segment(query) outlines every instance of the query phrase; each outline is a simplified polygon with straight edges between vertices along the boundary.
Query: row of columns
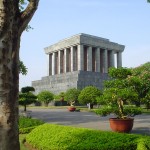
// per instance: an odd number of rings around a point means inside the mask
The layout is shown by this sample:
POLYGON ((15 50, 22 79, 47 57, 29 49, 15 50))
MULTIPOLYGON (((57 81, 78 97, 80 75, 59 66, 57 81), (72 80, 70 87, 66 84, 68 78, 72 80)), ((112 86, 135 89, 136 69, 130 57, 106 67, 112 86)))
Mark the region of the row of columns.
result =
POLYGON ((112 50, 110 50, 83 45, 79 45, 75 46, 72 46, 72 47, 57 51, 54 52, 49 54, 49 66, 48 64, 49 70, 49 75, 61 74, 62 73, 77 71, 77 70, 90 71, 96 72, 107 73, 109 67, 114 67, 115 65, 115 53, 116 53, 117 57, 117 67, 121 67, 122 65, 122 52, 117 52, 117 53, 112 50))

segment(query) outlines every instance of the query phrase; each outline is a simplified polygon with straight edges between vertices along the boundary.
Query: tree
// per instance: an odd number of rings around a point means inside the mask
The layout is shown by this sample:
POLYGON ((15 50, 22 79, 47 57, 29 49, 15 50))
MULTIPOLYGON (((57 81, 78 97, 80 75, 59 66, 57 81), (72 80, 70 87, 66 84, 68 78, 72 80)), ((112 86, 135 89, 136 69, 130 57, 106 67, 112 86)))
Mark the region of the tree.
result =
POLYGON ((137 100, 133 103, 137 106, 141 106, 140 105, 142 101, 144 102, 146 101, 143 101, 144 98, 150 90, 150 83, 149 85, 150 77, 150 64, 149 62, 135 68, 110 68, 109 71, 109 76, 115 80, 107 81, 105 83, 106 88, 112 88, 110 87, 119 88, 132 88, 138 95, 137 100))
POLYGON ((142 102, 147 105, 147 101, 146 98, 148 97, 148 93, 150 93, 150 83, 149 85, 150 81, 150 62, 148 62, 144 64, 132 69, 132 77, 131 75, 128 79, 128 81, 130 85, 131 86, 137 91, 138 95, 138 101, 137 105, 140 106, 141 102, 142 102))
MULTIPOLYGON (((20 38, 22 33, 26 28, 29 22, 32 18, 38 6, 39 0, 29 0, 27 6, 24 10, 20 11, 19 6, 20 2, 19 0, 0 0, 0 133, 1 137, 0 142, 0 148, 3 150, 19 150, 20 148, 19 143, 18 122, 18 103, 19 81, 19 58, 20 38)), ((23 2, 24 2, 24 0, 20 0, 23 2)))
POLYGON ((69 89, 66 91, 64 99, 70 104, 70 105, 75 103, 76 102, 77 102, 79 94, 80 94, 80 90, 75 88, 70 88, 72 89, 69 89))
POLYGON ((150 90, 142 100, 145 105, 148 111, 149 108, 150 110, 150 90))
POLYGON ((113 113, 119 118, 123 118, 122 119, 129 117, 128 116, 139 114, 141 113, 140 109, 135 107, 131 106, 126 107, 124 104, 133 104, 137 103, 138 99, 138 94, 136 90, 135 89, 135 84, 137 87, 137 83, 139 83, 136 78, 135 80, 134 80, 130 78, 132 74, 131 71, 131 69, 125 68, 110 68, 109 71, 109 76, 113 79, 111 80, 105 81, 105 87, 103 91, 103 94, 99 97, 97 97, 97 102, 102 105, 104 106, 100 108, 100 109, 96 111, 96 113, 104 116, 108 114, 113 113), (132 81, 134 82, 131 82, 132 81))
POLYGON ((54 94, 49 91, 43 91, 39 93, 38 96, 38 100, 42 102, 44 102, 45 105, 48 106, 48 103, 54 99, 54 94))
POLYGON ((26 105, 32 104, 32 103, 36 102, 37 96, 36 96, 31 92, 36 90, 32 87, 28 86, 26 87, 24 87, 21 89, 21 93, 19 93, 19 104, 24 106, 24 111, 26 111, 26 105))
POLYGON ((100 96, 101 95, 101 91, 97 88, 94 86, 88 86, 84 88, 81 92, 78 98, 79 102, 82 104, 86 104, 90 103, 90 107, 88 108, 93 108, 93 105, 96 104, 97 100, 96 102, 96 97, 100 96))

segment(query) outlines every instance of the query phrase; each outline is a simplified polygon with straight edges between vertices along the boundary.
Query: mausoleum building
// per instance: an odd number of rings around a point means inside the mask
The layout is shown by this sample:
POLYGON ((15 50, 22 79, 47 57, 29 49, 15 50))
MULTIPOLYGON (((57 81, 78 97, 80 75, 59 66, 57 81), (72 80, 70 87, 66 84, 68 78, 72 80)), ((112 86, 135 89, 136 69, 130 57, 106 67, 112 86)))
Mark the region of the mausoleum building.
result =
POLYGON ((45 48, 45 52, 48 58, 48 76, 42 77, 42 79, 37 81, 32 81, 32 85, 35 89, 35 93, 37 94, 41 91, 48 90, 56 94, 61 92, 65 92, 67 89, 74 88, 82 89, 87 86, 92 85, 97 86, 100 90, 103 86, 103 81, 108 79, 107 73, 109 67, 122 67, 122 53, 124 50, 125 46, 117 43, 112 42, 107 39, 99 37, 81 33, 65 39, 55 44, 45 48))

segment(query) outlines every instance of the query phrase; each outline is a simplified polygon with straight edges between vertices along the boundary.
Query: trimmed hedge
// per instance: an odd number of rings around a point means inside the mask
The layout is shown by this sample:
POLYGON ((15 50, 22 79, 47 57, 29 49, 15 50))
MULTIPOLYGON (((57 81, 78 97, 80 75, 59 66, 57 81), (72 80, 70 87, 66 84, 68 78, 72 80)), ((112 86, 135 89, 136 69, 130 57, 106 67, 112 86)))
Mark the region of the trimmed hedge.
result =
POLYGON ((40 125, 44 124, 44 122, 40 120, 36 119, 28 118, 29 117, 20 116, 19 119, 19 133, 22 134, 28 133, 32 131, 30 130, 32 130, 36 127, 40 125))
POLYGON ((150 148, 149 142, 150 144, 150 138, 147 136, 136 135, 130 134, 125 134, 110 132, 101 131, 89 129, 72 127, 59 125, 45 124, 40 126, 39 126, 30 132, 26 137, 26 141, 34 147, 41 150, 94 150, 130 150, 149 150, 147 149, 150 148))

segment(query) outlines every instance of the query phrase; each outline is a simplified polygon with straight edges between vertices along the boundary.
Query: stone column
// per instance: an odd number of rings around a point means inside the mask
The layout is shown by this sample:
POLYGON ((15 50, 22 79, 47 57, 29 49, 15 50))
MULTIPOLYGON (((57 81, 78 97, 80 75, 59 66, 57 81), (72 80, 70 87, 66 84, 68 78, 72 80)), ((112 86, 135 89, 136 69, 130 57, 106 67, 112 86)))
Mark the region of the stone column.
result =
POLYGON ((52 75, 52 54, 51 52, 48 56, 48 76, 52 75))
POLYGON ((84 70, 84 54, 83 56, 84 52, 83 50, 84 46, 82 45, 78 45, 77 49, 78 51, 78 70, 84 70))
POLYGON ((114 51, 112 49, 110 52, 110 56, 109 60, 110 58, 109 63, 110 61, 109 67, 114 67, 114 51))
POLYGON ((68 48, 68 64, 67 62, 68 66, 68 72, 71 72, 71 48, 68 48))
POLYGON ((69 49, 67 47, 66 52, 66 72, 69 72, 69 66, 70 68, 69 59, 69 49))
POLYGON ((62 49, 60 52, 60 73, 64 73, 63 72, 64 67, 63 69, 64 66, 64 58, 63 54, 64 56, 64 51, 62 49))
POLYGON ((92 71, 92 47, 88 47, 87 50, 87 71, 92 71))
POLYGON ((71 72, 75 71, 74 70, 74 47, 72 45, 71 50, 71 72))
POLYGON ((96 66, 95 67, 95 72, 100 72, 100 48, 96 48, 95 55, 96 66))
POLYGON ((108 54, 107 49, 104 49, 103 54, 103 70, 104 68, 103 73, 108 73, 108 54))
POLYGON ((58 52, 58 74, 60 74, 60 65, 61 67, 60 61, 61 63, 60 58, 61 60, 60 55, 60 49, 58 52))
POLYGON ((51 75, 50 74, 50 54, 48 54, 47 56, 46 54, 47 66, 47 76, 51 75))
POLYGON ((78 59, 77 56, 78 58, 77 53, 77 46, 75 46, 73 52, 73 57, 74 55, 73 59, 73 63, 74 61, 73 66, 75 67, 73 67, 75 72, 76 70, 77 72, 78 61, 78 59))
POLYGON ((67 63, 66 59, 67 61, 66 56, 67 49, 64 49, 64 70, 63 68, 64 72, 65 74, 66 72, 66 67, 67 69, 66 65, 67 63))
POLYGON ((120 67, 122 67, 122 52, 117 52, 117 68, 120 67))
POLYGON ((56 63, 54 62, 56 62, 55 58, 56 60, 56 53, 54 51, 52 54, 52 75, 55 75, 55 71, 56 63))

